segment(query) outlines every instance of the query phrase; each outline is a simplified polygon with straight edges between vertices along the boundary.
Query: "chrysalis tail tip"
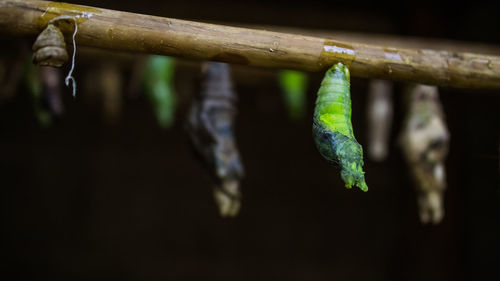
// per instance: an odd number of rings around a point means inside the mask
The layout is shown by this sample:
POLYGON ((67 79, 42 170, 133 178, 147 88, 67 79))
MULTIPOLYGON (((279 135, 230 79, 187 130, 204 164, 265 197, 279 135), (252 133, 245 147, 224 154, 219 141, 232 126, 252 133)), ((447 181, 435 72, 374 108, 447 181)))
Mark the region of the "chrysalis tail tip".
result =
POLYGON ((345 187, 348 189, 352 189, 352 186, 356 186, 360 188, 362 191, 366 192, 368 191, 368 187, 364 181, 360 183, 357 183, 350 185, 346 183, 345 187))
POLYGON ((362 191, 366 192, 368 191, 368 187, 365 181, 364 182, 364 178, 363 180, 359 182, 356 184, 362 191))
POLYGON ((226 181, 220 186, 214 187, 213 191, 213 195, 218 207, 221 217, 236 217, 240 210, 241 206, 241 202, 239 192, 239 183, 236 181, 226 181))

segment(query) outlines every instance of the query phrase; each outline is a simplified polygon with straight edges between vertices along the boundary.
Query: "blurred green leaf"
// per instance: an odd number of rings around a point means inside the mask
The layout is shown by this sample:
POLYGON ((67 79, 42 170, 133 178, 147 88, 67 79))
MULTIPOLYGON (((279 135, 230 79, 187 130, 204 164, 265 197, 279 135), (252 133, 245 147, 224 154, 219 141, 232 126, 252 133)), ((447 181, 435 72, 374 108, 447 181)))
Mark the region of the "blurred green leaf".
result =
POLYGON ((288 70, 282 70, 279 75, 279 82, 282 89, 282 94, 288 114, 290 119, 295 120, 299 120, 304 118, 306 110, 306 104, 307 100, 306 97, 308 82, 308 76, 303 72, 288 70))
POLYGON ((146 94, 152 106, 159 125, 165 129, 169 128, 173 125, 175 117, 176 98, 173 85, 173 78, 175 67, 174 59, 163 56, 151 56, 147 58, 143 79, 146 94))

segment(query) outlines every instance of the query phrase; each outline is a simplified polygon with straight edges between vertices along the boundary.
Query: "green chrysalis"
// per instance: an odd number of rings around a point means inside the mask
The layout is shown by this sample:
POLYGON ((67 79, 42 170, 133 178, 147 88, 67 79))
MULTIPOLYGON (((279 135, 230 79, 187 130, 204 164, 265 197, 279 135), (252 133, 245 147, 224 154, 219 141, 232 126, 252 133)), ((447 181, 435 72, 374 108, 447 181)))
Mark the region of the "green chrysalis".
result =
POLYGON ((31 95, 32 100, 33 104, 33 108, 35 116, 41 126, 45 128, 49 127, 52 123, 52 116, 50 112, 43 104, 43 96, 42 98, 43 84, 40 76, 39 69, 30 61, 26 61, 25 76, 25 82, 26 88, 31 95))
POLYGON ((146 93, 153 107, 159 125, 163 128, 169 128, 173 125, 175 114, 176 98, 173 87, 174 61, 172 58, 163 56, 149 56, 146 62, 144 76, 144 84, 146 93))
POLYGON ((290 119, 295 120, 299 120, 303 118, 306 111, 306 95, 308 80, 308 76, 304 72, 289 70, 284 70, 280 72, 279 79, 280 85, 282 89, 283 93, 283 97, 290 119))
POLYGON ((320 153, 329 163, 340 167, 341 171, 341 176, 347 188, 357 186, 364 191, 368 190, 364 177, 364 173, 362 169, 363 164, 363 151, 361 146, 354 137, 351 119, 350 78, 349 69, 341 63, 337 63, 328 70, 317 93, 317 97, 313 120, 313 135, 317 149, 320 153))

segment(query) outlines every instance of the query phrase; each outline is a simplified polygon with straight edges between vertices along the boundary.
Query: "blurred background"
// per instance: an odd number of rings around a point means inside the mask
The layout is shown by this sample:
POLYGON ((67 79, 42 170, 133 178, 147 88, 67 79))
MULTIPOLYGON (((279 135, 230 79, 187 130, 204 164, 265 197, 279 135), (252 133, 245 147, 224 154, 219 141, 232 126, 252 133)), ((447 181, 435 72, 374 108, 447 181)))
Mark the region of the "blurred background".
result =
MULTIPOLYGON (((65 110, 48 125, 41 122, 28 87, 21 82, 0 104, 0 267, 2 280, 362 280, 475 280, 488 276, 493 280, 498 279, 497 266, 500 256, 499 91, 440 89, 440 96, 451 138, 446 170, 448 186, 444 199, 445 217, 439 225, 422 225, 419 220, 414 186, 397 141, 404 118, 402 93, 405 85, 397 83, 394 89, 394 113, 388 157, 383 162, 364 161, 369 192, 346 190, 337 170, 329 166, 316 151, 311 135, 314 101, 323 73, 309 73, 304 117, 294 121, 288 117, 278 81, 278 70, 232 66, 235 88, 239 98, 235 132, 246 175, 242 182, 243 206, 237 218, 221 218, 212 196, 210 179, 193 153, 185 129, 186 115, 193 97, 199 91, 201 62, 177 59, 173 82, 177 98, 175 121, 170 129, 161 128, 142 88, 134 84, 135 66, 142 56, 131 54, 111 54, 83 48, 77 54, 76 64, 77 98, 73 99, 69 88, 63 87, 62 98, 65 110), (110 64, 122 78, 118 105, 110 115, 97 86, 96 73, 110 64)), ((231 1, 227 0, 139 1, 105 1, 66 1, 72 3, 184 19, 240 25, 259 25, 356 32, 363 34, 380 33, 401 36, 421 36, 499 45, 498 23, 493 4, 422 1, 393 2, 379 1, 231 1)), ((357 140, 366 148, 367 142, 366 109, 368 80, 353 78, 351 84, 353 123, 357 140)), ((5 74, 13 72, 13 61, 22 56, 31 56, 30 48, 35 38, 2 38, 1 55, 5 74)))

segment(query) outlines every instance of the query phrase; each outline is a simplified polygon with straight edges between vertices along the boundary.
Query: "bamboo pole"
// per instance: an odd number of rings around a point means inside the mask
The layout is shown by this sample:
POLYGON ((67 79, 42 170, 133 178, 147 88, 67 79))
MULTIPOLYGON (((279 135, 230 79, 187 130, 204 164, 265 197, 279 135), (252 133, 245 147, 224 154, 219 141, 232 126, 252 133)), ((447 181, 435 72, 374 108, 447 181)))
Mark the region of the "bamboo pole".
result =
MULTIPOLYGON (((210 24, 123 12, 57 2, 30 0, 0 0, 0 33, 15 35, 35 35, 42 31, 50 20, 58 16, 67 15, 74 16, 78 23, 77 45, 82 45, 117 50, 142 52, 204 60, 210 60, 264 67, 297 69, 308 71, 323 71, 335 62, 341 62, 349 66, 352 76, 383 79, 456 87, 475 88, 500 88, 500 57, 479 54, 429 50, 396 48, 333 40, 316 37, 210 24)), ((68 25, 63 31, 68 35, 73 31, 72 26, 68 25)))
POLYGON ((465 52, 499 56, 500 54, 500 45, 482 43, 478 42, 469 42, 449 39, 437 38, 431 38, 412 36, 406 36, 372 33, 365 33, 344 31, 332 30, 310 29, 292 27, 276 26, 254 25, 241 25, 221 22, 220 24, 227 24, 235 26, 239 26, 249 28, 263 29, 272 31, 289 33, 340 40, 341 41, 349 41, 366 44, 390 46, 397 48, 414 48, 423 49, 446 50, 452 52, 465 52))

